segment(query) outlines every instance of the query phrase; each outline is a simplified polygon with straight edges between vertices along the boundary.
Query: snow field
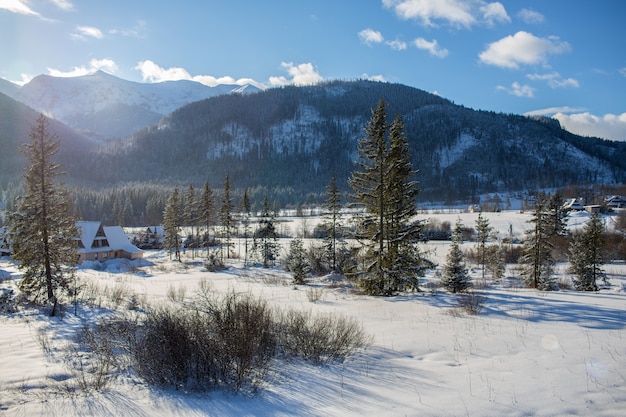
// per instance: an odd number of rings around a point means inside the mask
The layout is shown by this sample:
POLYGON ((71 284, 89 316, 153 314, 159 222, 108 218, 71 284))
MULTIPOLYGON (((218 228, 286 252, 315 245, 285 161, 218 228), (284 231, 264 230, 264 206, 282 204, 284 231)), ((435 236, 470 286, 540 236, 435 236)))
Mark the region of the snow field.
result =
MULTIPOLYGON (((0 416, 302 416, 563 416, 568 415, 623 416, 626 399, 626 263, 605 265, 612 285, 596 293, 580 293, 573 291, 541 292, 520 287, 513 269, 507 268, 507 278, 478 289, 487 299, 479 315, 469 316, 458 307, 456 296, 440 289, 385 298, 364 296, 347 284, 335 285, 325 277, 311 279, 307 286, 292 286, 289 274, 276 269, 244 268, 240 260, 233 260, 227 270, 215 274, 203 270, 201 258, 192 259, 188 250, 183 265, 170 261, 166 253, 150 251, 142 262, 110 261, 100 270, 81 268, 78 273, 83 281, 92 283, 94 299, 100 296, 100 308, 81 306, 76 317, 69 305, 62 320, 28 310, 0 317, 0 416), (169 303, 168 294, 192 298, 203 279, 215 292, 239 291, 265 299, 272 306, 334 313, 356 318, 372 337, 372 345, 343 362, 319 367, 300 361, 278 362, 257 395, 216 392, 190 393, 149 387, 132 375, 119 375, 105 391, 85 393, 68 389, 76 375, 59 360, 73 333, 85 322, 92 323, 113 307, 124 310, 132 294, 142 303, 169 303), (310 288, 322 289, 320 301, 310 302, 307 294, 310 288)), ((522 237, 529 215, 514 212, 482 213, 503 234, 513 225, 514 233, 522 237)), ((446 256, 448 242, 429 242, 430 258, 441 263, 446 256)), ((476 214, 437 214, 453 225, 459 215, 466 226, 473 227, 476 214)), ((15 278, 20 274, 7 258, 0 260, 0 268, 15 278)), ((423 279, 424 283, 435 281, 433 270, 423 279)), ((475 267, 471 273, 475 280, 481 276, 481 271, 475 267)), ((560 264, 556 272, 563 275, 567 265, 560 264)))

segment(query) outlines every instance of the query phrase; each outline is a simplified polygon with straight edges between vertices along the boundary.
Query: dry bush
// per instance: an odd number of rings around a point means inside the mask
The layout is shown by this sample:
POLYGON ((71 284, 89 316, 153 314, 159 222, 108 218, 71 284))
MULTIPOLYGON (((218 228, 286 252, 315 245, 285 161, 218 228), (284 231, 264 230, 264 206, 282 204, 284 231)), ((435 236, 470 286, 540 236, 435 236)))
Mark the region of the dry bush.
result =
POLYGON ((321 300, 323 295, 323 288, 317 287, 311 287, 307 288, 306 293, 308 301, 314 303, 321 300))
POLYGON ((479 314, 483 307, 487 299, 487 297, 483 295, 479 292, 473 291, 469 291, 462 294, 457 294, 457 302, 458 306, 462 309, 468 314, 474 315, 479 314))
POLYGON ((358 350, 367 347, 371 342, 370 337, 366 335, 361 325, 355 319, 351 319, 341 316, 329 314, 323 315, 314 315, 310 312, 306 312, 294 310, 287 310, 280 315, 280 331, 279 345, 282 352, 287 356, 296 356, 317 363, 325 363, 344 359, 358 350))

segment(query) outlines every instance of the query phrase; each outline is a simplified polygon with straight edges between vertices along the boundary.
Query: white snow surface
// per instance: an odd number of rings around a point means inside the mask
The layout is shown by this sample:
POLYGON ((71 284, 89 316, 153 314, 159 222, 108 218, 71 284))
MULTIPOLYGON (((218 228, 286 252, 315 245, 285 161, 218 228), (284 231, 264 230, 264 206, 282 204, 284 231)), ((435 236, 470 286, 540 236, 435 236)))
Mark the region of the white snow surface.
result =
MULTIPOLYGON (((183 287, 191 298, 201 279, 207 279, 218 293, 235 289, 267 300, 271 305, 338 314, 356 318, 373 338, 372 345, 343 362, 319 367, 299 361, 287 362, 277 361, 266 383, 254 394, 184 392, 150 387, 133 375, 118 376, 103 392, 66 391, 74 376, 61 359, 64 347, 83 323, 92 323, 114 307, 104 302, 102 308, 80 306, 77 316, 69 306, 63 318, 51 318, 37 310, 24 308, 14 315, 0 314, 0 416, 387 416, 624 416, 626 400, 626 264, 620 263, 605 265, 611 284, 597 293, 581 293, 570 290, 542 292, 520 287, 518 272, 510 264, 506 279, 478 289, 488 300, 479 315, 469 316, 456 309, 456 296, 443 291, 400 294, 393 297, 367 297, 349 286, 330 285, 327 277, 311 279, 307 286, 292 286, 289 274, 276 269, 244 268, 240 260, 233 260, 228 270, 218 273, 204 272, 201 261, 186 252, 183 265, 171 261, 165 252, 148 252, 142 261, 118 260, 79 269, 79 277, 102 288, 123 289, 150 303, 168 302, 167 289, 183 287), (314 303, 307 300, 308 285, 324 289, 322 299, 314 303)), ((503 237, 508 235, 510 225, 521 236, 530 216, 514 211, 483 214, 503 237)), ((8 258, 0 259, 0 287, 16 285, 20 273, 8 258)), ((460 217, 466 226, 473 226, 478 214, 441 213, 424 215, 453 223, 460 217)), ((449 242, 433 242, 427 245, 433 260, 443 263, 449 242)), ((580 227, 589 216, 579 213, 570 220, 571 227, 580 227)), ((558 264, 556 273, 567 279, 566 265, 558 264)), ((479 278, 481 270, 470 264, 473 278, 479 278)), ((434 282, 434 272, 429 272, 422 282, 434 282)), ((301 220, 292 219, 292 230, 299 230, 301 220)))

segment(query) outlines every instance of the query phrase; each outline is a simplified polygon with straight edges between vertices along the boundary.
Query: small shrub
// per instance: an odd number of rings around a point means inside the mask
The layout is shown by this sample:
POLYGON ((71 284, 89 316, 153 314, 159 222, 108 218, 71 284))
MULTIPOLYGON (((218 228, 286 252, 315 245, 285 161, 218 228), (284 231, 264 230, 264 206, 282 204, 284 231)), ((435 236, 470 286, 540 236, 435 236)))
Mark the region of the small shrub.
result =
POLYGON ((457 302, 459 307, 469 314, 475 315, 480 313, 487 299, 487 297, 478 292, 474 291, 470 291, 463 294, 457 294, 457 302))
POLYGON ((281 351, 288 356, 298 356, 316 363, 325 363, 337 360, 342 360, 359 349, 367 347, 371 342, 370 338, 366 335, 362 327, 356 320, 330 314, 313 316, 310 312, 305 312, 293 310, 288 310, 282 314, 280 323, 281 333, 279 338, 281 351))
POLYGON ((323 295, 323 289, 319 287, 309 287, 306 292, 307 297, 308 301, 314 303, 321 300, 323 295))

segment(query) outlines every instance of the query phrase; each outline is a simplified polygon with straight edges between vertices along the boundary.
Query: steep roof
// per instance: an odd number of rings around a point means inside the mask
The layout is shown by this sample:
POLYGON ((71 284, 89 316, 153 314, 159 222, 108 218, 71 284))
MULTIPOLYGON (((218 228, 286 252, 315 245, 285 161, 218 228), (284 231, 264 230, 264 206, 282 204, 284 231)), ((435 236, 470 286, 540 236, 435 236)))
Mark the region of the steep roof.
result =
POLYGON ((84 248, 87 249, 91 248, 93 242, 100 227, 101 222, 95 221, 77 221, 76 224, 80 234, 80 239, 84 248))
POLYGON ((131 243, 121 227, 119 226, 105 226, 103 229, 109 243, 110 247, 116 250, 124 250, 130 253, 142 253, 143 251, 138 248, 131 243))

